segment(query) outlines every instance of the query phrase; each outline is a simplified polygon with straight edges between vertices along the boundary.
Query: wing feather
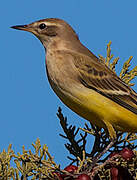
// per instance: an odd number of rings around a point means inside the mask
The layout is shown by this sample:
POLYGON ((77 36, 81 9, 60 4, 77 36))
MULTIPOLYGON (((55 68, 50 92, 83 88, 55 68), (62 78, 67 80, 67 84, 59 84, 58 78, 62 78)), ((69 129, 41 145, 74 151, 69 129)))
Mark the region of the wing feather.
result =
POLYGON ((93 58, 91 58, 85 55, 81 54, 78 54, 80 55, 74 53, 73 56, 73 60, 76 68, 78 72, 78 78, 81 83, 86 87, 92 89, 114 101, 125 108, 126 108, 136 114, 137 114, 137 93, 132 89, 124 82, 112 71, 102 62, 93 58))

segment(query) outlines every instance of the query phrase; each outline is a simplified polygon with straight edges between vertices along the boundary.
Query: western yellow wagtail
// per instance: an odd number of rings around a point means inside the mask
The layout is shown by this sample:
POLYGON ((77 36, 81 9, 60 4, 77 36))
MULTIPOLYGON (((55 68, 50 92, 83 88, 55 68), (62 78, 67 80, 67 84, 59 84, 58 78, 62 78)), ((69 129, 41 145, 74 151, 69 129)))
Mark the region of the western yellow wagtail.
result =
POLYGON ((79 115, 96 125, 103 128, 108 129, 111 138, 114 139, 116 136, 115 130, 126 132, 137 132, 137 93, 126 84, 98 58, 84 46, 81 43, 77 35, 70 25, 64 21, 59 19, 51 18, 42 20, 26 25, 17 26, 13 26, 12 28, 31 32, 41 41, 46 51, 46 68, 49 82, 54 91, 64 104, 65 104, 71 109, 79 115))

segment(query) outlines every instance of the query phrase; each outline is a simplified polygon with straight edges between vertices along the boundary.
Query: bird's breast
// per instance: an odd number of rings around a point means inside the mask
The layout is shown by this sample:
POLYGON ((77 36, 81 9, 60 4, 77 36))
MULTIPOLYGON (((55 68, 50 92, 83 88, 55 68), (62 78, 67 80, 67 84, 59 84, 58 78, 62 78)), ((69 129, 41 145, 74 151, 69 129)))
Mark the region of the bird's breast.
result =
POLYGON ((46 62, 46 66, 48 78, 51 85, 54 90, 58 89, 70 92, 73 87, 77 85, 77 74, 76 69, 72 61, 72 57, 67 57, 70 56, 62 53, 63 52, 57 51, 49 51, 48 53, 47 51, 46 62))

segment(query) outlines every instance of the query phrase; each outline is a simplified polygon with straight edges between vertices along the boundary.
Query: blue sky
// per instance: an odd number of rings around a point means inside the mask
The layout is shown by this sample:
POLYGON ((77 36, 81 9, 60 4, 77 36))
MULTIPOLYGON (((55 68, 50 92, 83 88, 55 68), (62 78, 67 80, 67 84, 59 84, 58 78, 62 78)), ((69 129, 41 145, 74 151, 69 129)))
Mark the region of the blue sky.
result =
MULTIPOLYGON (((7 149, 9 143, 13 143, 13 148, 16 152, 21 150, 23 144, 26 148, 30 149, 31 143, 35 141, 38 136, 41 140, 41 144, 47 144, 51 153, 55 158, 56 162, 61 164, 63 169, 69 162, 66 157, 68 154, 64 147, 64 140, 59 135, 62 131, 56 116, 58 106, 62 107, 64 114, 68 117, 69 123, 79 126, 81 126, 86 122, 62 104, 62 103, 52 91, 47 80, 45 69, 45 54, 44 49, 38 39, 28 32, 23 32, 10 29, 10 26, 21 24, 26 24, 43 18, 56 17, 66 20, 75 29, 81 40, 94 54, 99 55, 97 54, 105 55, 106 51, 106 45, 111 39, 112 43, 112 51, 115 56, 119 56, 121 60, 118 65, 118 71, 122 67, 122 63, 132 55, 134 58, 132 63, 132 67, 137 65, 137 9, 137 0, 128 1, 110 0, 97 1, 89 0, 71 0, 67 1, 63 0, 58 1, 54 0, 49 1, 43 0, 36 1, 32 0, 25 0, 21 1, 15 0, 5 0, 0 2, 0 15, 1 19, 0 36, 0 80, 1 84, 0 93, 0 116, 1 126, 0 135, 1 139, 0 144, 0 152, 3 148, 7 149)), ((136 84, 133 89, 137 91, 137 79, 133 80, 136 84)))

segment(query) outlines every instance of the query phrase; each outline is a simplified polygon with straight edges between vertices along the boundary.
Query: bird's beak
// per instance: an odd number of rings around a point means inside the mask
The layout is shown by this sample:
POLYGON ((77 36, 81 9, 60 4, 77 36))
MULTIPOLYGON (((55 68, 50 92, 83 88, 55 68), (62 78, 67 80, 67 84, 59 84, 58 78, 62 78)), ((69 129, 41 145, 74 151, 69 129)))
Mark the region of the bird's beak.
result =
POLYGON ((18 25, 16 26, 15 26, 10 27, 14 29, 21 30, 31 32, 32 32, 32 29, 30 25, 18 25))

